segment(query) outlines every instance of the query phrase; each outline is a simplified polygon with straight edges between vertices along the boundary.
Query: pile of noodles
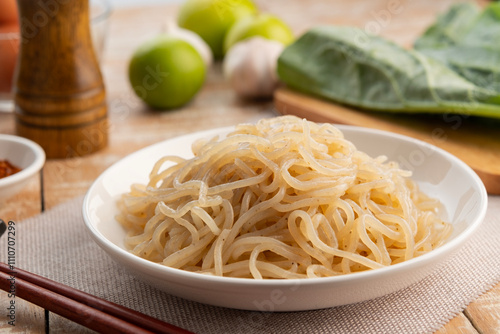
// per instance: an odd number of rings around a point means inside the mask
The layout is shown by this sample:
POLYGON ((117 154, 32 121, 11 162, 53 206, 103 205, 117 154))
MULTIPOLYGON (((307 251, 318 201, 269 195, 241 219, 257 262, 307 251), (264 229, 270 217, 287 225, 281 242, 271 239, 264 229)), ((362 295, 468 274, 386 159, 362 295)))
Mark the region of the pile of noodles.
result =
POLYGON ((126 245, 133 254, 164 265, 189 271, 221 276, 251 278, 306 278, 339 275, 387 266, 411 259, 439 247, 451 233, 451 225, 442 221, 438 215, 439 202, 424 195, 410 178, 411 172, 400 169, 396 162, 387 162, 385 157, 372 158, 359 150, 332 124, 316 124, 290 115, 237 126, 227 137, 200 141, 193 144, 194 157, 190 159, 168 156, 161 158, 152 169, 148 185, 134 184, 119 202, 120 213, 117 218, 127 231, 126 245))

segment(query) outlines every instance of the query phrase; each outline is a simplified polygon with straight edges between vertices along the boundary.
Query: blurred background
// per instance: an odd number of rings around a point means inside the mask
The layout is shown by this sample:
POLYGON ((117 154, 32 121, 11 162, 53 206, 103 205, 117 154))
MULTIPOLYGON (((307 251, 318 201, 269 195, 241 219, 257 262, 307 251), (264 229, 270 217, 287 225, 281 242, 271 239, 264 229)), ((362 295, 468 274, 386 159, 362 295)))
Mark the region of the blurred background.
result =
POLYGON ((110 0, 111 3, 114 8, 122 7, 135 6, 140 6, 154 5, 161 4, 176 3, 180 3, 183 1, 181 0, 110 0))

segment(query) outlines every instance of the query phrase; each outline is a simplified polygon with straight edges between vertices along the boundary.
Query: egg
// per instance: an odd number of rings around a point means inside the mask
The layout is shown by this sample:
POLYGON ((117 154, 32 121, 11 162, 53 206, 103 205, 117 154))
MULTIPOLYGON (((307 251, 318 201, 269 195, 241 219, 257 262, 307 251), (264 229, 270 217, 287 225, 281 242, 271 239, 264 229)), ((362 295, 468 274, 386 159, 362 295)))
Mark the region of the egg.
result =
POLYGON ((16 0, 0 0, 0 25, 10 24, 13 23, 18 22, 18 13, 16 0))
POLYGON ((4 38, 0 38, 0 93, 7 93, 11 91, 13 77, 19 50, 19 27, 17 23, 11 23, 7 25, 0 25, 0 34, 4 38))

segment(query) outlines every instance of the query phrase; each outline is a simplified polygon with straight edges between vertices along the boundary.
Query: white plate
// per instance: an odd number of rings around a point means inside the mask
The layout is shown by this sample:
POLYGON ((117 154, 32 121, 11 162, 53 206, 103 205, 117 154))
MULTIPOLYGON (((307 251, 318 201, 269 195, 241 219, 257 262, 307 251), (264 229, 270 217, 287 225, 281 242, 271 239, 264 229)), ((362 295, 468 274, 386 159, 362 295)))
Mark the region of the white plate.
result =
POLYGON ((426 193, 441 200, 446 210, 445 218, 453 223, 454 231, 450 240, 443 246, 420 257, 385 268, 346 275, 326 278, 282 280, 259 280, 208 276, 171 268, 145 260, 129 253, 124 247, 125 231, 114 218, 117 213, 116 202, 120 195, 128 191, 133 182, 146 182, 153 164, 163 155, 179 155, 187 158, 191 157, 191 143, 195 140, 229 132, 232 128, 217 129, 188 135, 161 142, 129 155, 106 170, 91 186, 84 200, 83 213, 86 225, 95 241, 116 261, 121 264, 140 279, 173 295, 203 303, 239 309, 266 311, 289 311, 319 309, 358 302, 382 296, 404 288, 418 281, 434 270, 454 251, 466 241, 483 220, 487 205, 487 193, 479 177, 464 163, 450 154, 432 145, 407 137, 377 130, 347 126, 339 126, 347 138, 356 144, 357 148, 374 156, 385 154, 392 160, 399 161, 403 167, 414 171, 414 178, 426 193))
POLYGON ((45 152, 38 144, 28 139, 13 135, 0 134, 0 160, 7 160, 22 170, 14 174, 0 179, 0 201, 4 200, 14 195, 22 189, 40 170, 43 166, 45 162, 45 152))

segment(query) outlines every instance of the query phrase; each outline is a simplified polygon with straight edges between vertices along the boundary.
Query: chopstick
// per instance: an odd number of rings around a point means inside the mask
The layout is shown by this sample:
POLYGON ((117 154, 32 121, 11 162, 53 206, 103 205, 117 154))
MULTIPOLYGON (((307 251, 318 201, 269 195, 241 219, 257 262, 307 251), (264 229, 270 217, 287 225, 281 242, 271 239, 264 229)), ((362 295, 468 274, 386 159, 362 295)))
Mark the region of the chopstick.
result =
POLYGON ((97 297, 24 270, 17 268, 11 269, 7 264, 0 262, 0 289, 9 292, 15 291, 15 296, 21 298, 98 332, 105 333, 160 333, 183 334, 193 333, 173 325, 133 310, 97 297))

